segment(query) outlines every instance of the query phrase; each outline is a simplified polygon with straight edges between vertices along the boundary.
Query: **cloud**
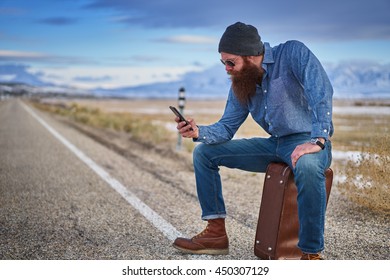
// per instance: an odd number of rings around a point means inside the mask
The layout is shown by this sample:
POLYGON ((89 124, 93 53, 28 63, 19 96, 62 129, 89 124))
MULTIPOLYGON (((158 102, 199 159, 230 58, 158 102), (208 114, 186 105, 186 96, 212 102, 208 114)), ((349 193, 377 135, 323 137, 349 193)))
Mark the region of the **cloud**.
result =
POLYGON ((0 62, 19 62, 23 63, 30 62, 36 62, 50 64, 70 64, 74 65, 81 64, 97 64, 97 62, 86 58, 80 57, 64 56, 60 56, 43 53, 35 52, 22 51, 10 50, 0 50, 0 62))
POLYGON ((137 25, 152 28, 205 28, 219 30, 237 21, 241 21, 252 24, 261 29, 260 34, 264 31, 282 36, 294 37, 299 35, 301 38, 308 37, 318 40, 363 39, 390 39, 390 19, 388 11, 390 10, 390 1, 384 0, 359 1, 353 0, 333 0, 323 1, 301 0, 292 1, 286 0, 260 2, 256 0, 242 0, 238 2, 236 0, 192 1, 172 0, 168 1, 152 0, 147 1, 141 0, 128 1, 114 0, 95 0, 86 7, 92 9, 110 9, 116 13, 121 22, 132 26, 137 25))
POLYGON ((29 72, 39 73, 40 72, 46 74, 40 78, 46 82, 53 83, 51 84, 72 86, 84 89, 89 89, 98 87, 107 88, 112 88, 150 83, 151 81, 156 82, 162 82, 177 79, 184 73, 198 69, 192 66, 176 67, 167 66, 159 67, 123 66, 101 67, 93 65, 94 66, 73 66, 69 67, 35 66, 29 72))
POLYGON ((177 35, 179 36, 175 36, 157 39, 156 41, 159 42, 171 43, 188 44, 215 44, 219 41, 216 38, 212 37, 204 36, 184 35, 177 35))
POLYGON ((73 78, 74 81, 79 82, 89 82, 93 83, 98 82, 104 82, 111 81, 113 77, 106 75, 103 76, 94 77, 90 76, 77 76, 73 78))
MULTIPOLYGON (((127 66, 132 64, 141 63, 149 63, 161 61, 163 57, 151 55, 134 55, 130 57, 115 57, 99 58, 99 61, 91 59, 85 57, 67 56, 54 55, 45 53, 37 52, 24 51, 10 50, 4 50, 0 49, 0 62, 21 63, 38 63, 50 65, 66 66, 85 65, 96 65, 98 66, 105 63, 108 65, 118 65, 127 66)), ((1 39, 1 32, 0 37, 1 39)))
POLYGON ((161 61, 162 58, 157 56, 149 55, 134 55, 129 59, 135 62, 152 62, 161 61))
POLYGON ((0 15, 7 15, 18 16, 22 15, 26 13, 24 10, 18 8, 10 7, 0 7, 0 15))
POLYGON ((48 17, 50 18, 46 18, 38 20, 36 21, 39 23, 56 26, 59 26, 70 25, 78 23, 79 20, 75 18, 65 17, 48 17))
POLYGON ((16 59, 14 60, 23 59, 33 59, 31 60, 39 59, 43 59, 49 57, 46 55, 41 53, 33 52, 28 52, 9 50, 0 50, 0 60, 7 60, 7 59, 11 60, 16 59))

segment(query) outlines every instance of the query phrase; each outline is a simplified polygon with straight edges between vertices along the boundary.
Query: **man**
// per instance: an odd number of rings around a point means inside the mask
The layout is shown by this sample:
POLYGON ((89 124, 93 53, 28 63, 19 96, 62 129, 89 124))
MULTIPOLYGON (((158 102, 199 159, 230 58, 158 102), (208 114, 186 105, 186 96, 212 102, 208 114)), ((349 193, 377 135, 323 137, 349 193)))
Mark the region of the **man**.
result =
POLYGON ((325 71, 316 57, 305 45, 297 41, 289 41, 272 48, 268 43, 263 44, 255 27, 238 22, 227 28, 220 40, 219 49, 221 60, 231 78, 232 84, 223 116, 217 123, 206 126, 197 126, 195 121, 190 119, 190 126, 176 118, 177 128, 183 137, 193 138, 197 142, 202 142, 194 149, 193 158, 198 196, 202 211, 202 219, 209 221, 206 229, 191 239, 177 238, 174 242, 173 246, 183 252, 197 254, 228 254, 229 243, 225 227, 226 214, 219 171, 219 166, 234 168, 255 172, 264 172, 270 162, 286 162, 293 170, 298 191, 298 211, 300 227, 298 247, 303 251, 302 259, 320 259, 320 253, 324 248, 324 231, 326 200, 325 178, 324 173, 331 163, 331 145, 330 138, 333 134, 332 113, 332 100, 333 90, 325 71), (232 139, 235 133, 247 117, 250 112, 253 118, 270 136, 270 138, 232 139))

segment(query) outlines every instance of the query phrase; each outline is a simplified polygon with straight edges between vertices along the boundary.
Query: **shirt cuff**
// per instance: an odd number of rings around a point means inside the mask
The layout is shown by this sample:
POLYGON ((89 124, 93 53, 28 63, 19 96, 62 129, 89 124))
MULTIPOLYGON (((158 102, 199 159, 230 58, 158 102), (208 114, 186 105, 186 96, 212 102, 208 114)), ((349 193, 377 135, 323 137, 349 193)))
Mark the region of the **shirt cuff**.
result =
POLYGON ((324 124, 318 124, 313 126, 313 129, 311 133, 311 138, 323 138, 326 140, 330 139, 329 138, 330 130, 330 125, 324 124))
POLYGON ((204 129, 202 129, 202 126, 198 126, 198 138, 193 138, 193 141, 196 142, 200 142, 205 143, 207 138, 206 134, 204 133, 204 129))

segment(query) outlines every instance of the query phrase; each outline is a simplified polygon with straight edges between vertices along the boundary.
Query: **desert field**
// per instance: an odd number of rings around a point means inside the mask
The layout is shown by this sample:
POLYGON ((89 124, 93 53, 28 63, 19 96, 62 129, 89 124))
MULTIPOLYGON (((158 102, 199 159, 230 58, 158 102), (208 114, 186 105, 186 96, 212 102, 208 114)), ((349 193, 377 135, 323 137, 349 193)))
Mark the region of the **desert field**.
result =
MULTIPOLYGON (((390 114, 390 100, 373 100, 369 101, 355 100, 334 100, 333 117, 335 129, 335 133, 332 139, 334 149, 341 151, 361 151, 362 149, 371 150, 377 140, 387 136, 389 132, 390 114)), ((113 99, 109 100, 89 99, 77 99, 63 101, 68 105, 75 103, 88 107, 99 108, 101 111, 109 113, 129 113, 133 115, 150 121, 157 125, 161 125, 165 127, 169 130, 175 132, 174 116, 168 107, 171 105, 177 106, 177 100, 123 100, 113 99)), ((225 104, 225 100, 187 100, 184 111, 185 117, 195 119, 198 124, 206 125, 218 121, 224 110, 225 104)), ((247 120, 238 131, 235 137, 240 138, 258 136, 268 136, 254 121, 249 115, 247 120)))

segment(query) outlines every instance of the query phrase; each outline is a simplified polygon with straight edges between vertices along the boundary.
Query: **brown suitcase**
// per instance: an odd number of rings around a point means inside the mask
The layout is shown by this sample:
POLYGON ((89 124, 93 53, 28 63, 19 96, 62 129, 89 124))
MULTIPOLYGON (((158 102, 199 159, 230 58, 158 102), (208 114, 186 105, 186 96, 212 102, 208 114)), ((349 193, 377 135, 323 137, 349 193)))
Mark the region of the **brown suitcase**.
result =
MULTIPOLYGON (((299 227, 297 203, 297 190, 291 168, 286 163, 271 163, 267 168, 261 202, 255 240, 254 251, 255 255, 262 259, 299 259, 303 253, 297 248, 299 227)), ((330 168, 325 171, 326 178, 327 203, 329 198, 333 177, 333 172, 330 168)))

